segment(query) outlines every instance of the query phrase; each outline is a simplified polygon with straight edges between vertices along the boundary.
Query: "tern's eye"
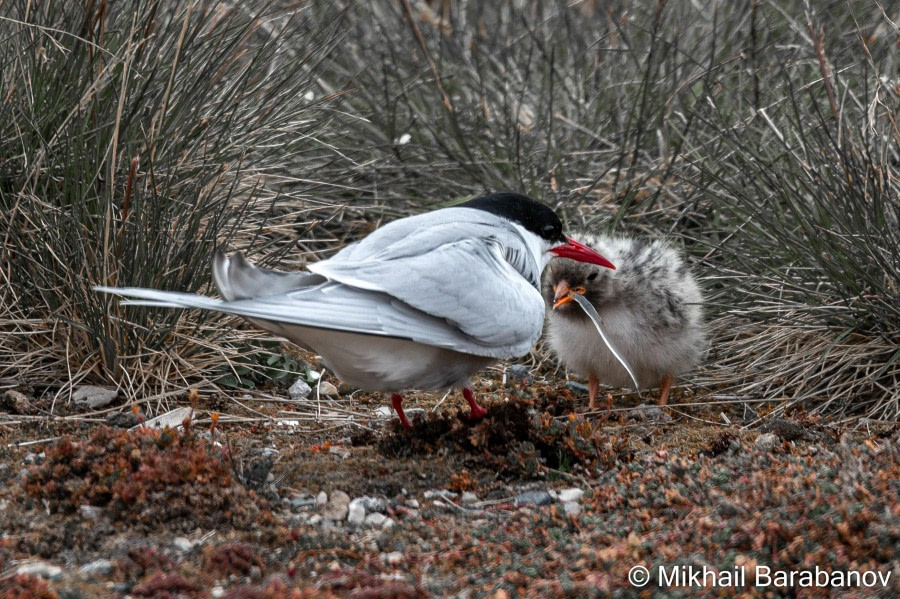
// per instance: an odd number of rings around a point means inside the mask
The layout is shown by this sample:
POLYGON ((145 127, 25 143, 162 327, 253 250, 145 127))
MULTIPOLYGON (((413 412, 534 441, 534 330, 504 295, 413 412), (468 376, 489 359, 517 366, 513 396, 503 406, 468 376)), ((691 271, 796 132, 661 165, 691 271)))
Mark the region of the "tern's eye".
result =
POLYGON ((596 272, 592 272, 587 278, 588 281, 592 281, 596 279, 597 278, 599 273, 595 271, 596 272))

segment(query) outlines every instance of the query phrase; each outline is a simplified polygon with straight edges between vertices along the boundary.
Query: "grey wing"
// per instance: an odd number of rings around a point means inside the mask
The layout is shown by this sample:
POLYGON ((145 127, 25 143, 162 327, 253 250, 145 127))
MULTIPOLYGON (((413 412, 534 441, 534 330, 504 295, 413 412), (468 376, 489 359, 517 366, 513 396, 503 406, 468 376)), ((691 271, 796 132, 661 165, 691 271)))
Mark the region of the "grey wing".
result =
POLYGON ((486 226, 465 225, 479 231, 476 237, 461 235, 455 223, 452 231, 420 230, 369 258, 358 262, 347 260, 328 260, 311 265, 309 269, 330 279, 355 287, 387 294, 430 316, 444 320, 481 346, 494 348, 494 354, 480 354, 507 358, 525 355, 537 341, 543 325, 544 305, 539 291, 505 260, 498 243, 486 235, 486 226), (442 243, 436 237, 456 240, 442 243))
MULTIPOLYGON (((282 294, 227 301, 198 295, 139 288, 119 288, 97 287, 97 291, 133 298, 128 303, 133 305, 206 309, 241 316, 271 330, 283 331, 282 327, 267 327, 265 323, 291 324, 320 329, 325 329, 406 339, 425 344, 471 354, 502 359, 512 357, 509 352, 499 348, 482 345, 441 319, 423 313, 386 294, 358 289, 333 282, 327 282, 282 294)), ((291 340, 306 346, 302 339, 291 340)))

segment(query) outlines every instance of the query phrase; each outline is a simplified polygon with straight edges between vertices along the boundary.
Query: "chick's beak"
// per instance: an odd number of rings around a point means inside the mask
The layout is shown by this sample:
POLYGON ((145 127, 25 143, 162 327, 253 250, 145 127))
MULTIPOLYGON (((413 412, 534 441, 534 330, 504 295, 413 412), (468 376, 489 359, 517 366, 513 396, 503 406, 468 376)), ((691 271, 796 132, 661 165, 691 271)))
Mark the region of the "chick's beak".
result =
POLYGON ((567 243, 552 248, 548 251, 559 257, 568 258, 577 261, 595 264, 615 270, 615 266, 596 251, 589 247, 566 236, 567 243))
POLYGON ((573 294, 579 294, 583 295, 587 292, 584 287, 578 287, 571 289, 566 281, 562 280, 553 287, 554 291, 554 300, 553 309, 556 310, 568 303, 573 301, 573 294))

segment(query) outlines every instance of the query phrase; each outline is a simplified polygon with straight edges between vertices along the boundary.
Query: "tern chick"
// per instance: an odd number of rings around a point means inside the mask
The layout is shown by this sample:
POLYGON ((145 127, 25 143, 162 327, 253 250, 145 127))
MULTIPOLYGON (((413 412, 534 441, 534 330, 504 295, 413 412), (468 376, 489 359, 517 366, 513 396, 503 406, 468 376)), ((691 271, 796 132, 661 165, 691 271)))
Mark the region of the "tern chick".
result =
POLYGON ((540 290, 540 276, 551 258, 559 256, 612 268, 611 264, 595 251, 563 236, 561 221, 550 208, 524 195, 501 193, 475 199, 456 206, 393 221, 327 259, 310 265, 309 272, 285 273, 258 269, 238 254, 229 257, 218 251, 213 260, 213 278, 223 299, 150 289, 97 287, 98 291, 136 298, 131 304, 165 307, 198 308, 238 315, 321 356, 325 365, 343 381, 366 390, 392 392, 392 404, 405 428, 412 426, 402 410, 400 391, 413 388, 432 389, 461 388, 475 418, 486 413, 475 401, 470 381, 474 373, 497 360, 524 356, 540 337, 544 319, 544 304, 540 290))
POLYGON ((632 378, 602 339, 589 317, 573 297, 577 294, 584 296, 595 308, 601 319, 601 325, 611 344, 632 370, 641 388, 660 387, 660 404, 665 405, 675 376, 695 367, 705 351, 706 339, 702 314, 703 299, 700 288, 685 262, 676 250, 660 241, 645 242, 641 240, 583 233, 575 237, 609 258, 616 266, 615 270, 603 269, 569 260, 553 261, 545 274, 544 296, 548 309, 548 341, 561 363, 580 375, 588 377, 589 407, 594 409, 600 383, 615 387, 632 386, 632 378))

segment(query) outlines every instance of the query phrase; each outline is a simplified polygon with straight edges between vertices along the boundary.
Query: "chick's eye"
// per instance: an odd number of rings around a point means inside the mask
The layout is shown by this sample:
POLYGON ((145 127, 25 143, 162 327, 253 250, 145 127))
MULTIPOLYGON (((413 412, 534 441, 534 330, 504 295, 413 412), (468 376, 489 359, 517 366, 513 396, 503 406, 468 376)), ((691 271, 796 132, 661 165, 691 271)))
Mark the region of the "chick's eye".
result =
POLYGON ((599 273, 597 272, 592 272, 587 278, 587 280, 591 281, 595 280, 598 276, 599 273))

